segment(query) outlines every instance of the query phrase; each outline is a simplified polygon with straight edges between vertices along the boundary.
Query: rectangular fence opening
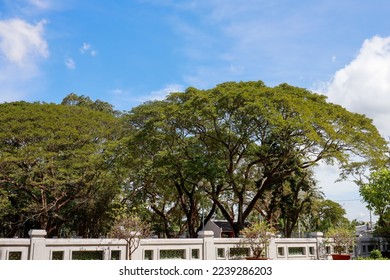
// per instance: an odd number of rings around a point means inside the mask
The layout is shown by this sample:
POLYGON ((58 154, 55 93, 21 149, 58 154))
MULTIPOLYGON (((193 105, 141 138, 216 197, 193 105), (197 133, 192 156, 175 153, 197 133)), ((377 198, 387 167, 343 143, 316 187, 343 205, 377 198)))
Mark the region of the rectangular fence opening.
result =
POLYGON ((53 251, 52 254, 52 260, 63 260, 64 258, 64 251, 53 251))
POLYGON ((226 258, 225 253, 225 248, 218 248, 217 251, 217 258, 221 259, 225 259, 226 258))
POLYGON ((191 251, 192 253, 192 257, 191 255, 192 259, 198 259, 200 258, 200 254, 199 249, 192 249, 191 251))
POLYGON ((73 251, 72 254, 72 260, 103 260, 103 251, 73 251))
POLYGON ((288 250, 288 255, 305 255, 305 248, 303 247, 289 247, 288 250))
POLYGON ((145 250, 144 253, 144 260, 153 260, 153 250, 145 250))
POLYGON ((14 251, 16 252, 9 252, 8 259, 11 260, 21 260, 22 256, 22 252, 17 251, 19 252, 14 251))
POLYGON ((170 250, 160 250, 160 259, 186 259, 186 250, 177 249, 174 249, 170 250))
POLYGON ((229 253, 229 259, 242 259, 248 257, 249 257, 250 253, 250 249, 249 248, 237 247, 235 248, 230 248, 229 253))
POLYGON ((114 250, 112 251, 111 252, 111 258, 109 259, 114 260, 120 260, 121 255, 121 251, 119 250, 114 250))

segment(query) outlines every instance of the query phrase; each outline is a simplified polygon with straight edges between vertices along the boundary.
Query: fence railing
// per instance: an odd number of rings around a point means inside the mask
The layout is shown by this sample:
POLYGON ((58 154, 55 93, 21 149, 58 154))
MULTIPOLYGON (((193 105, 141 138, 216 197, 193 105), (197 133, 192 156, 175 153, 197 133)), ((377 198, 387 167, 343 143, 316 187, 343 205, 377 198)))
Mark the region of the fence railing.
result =
MULTIPOLYGON (((128 250, 126 241, 122 240, 105 238, 93 239, 71 238, 66 239, 58 238, 45 238, 47 232, 43 230, 31 230, 29 238, 0 238, 0 260, 70 260, 89 259, 112 260, 125 260, 128 250)), ((220 260, 239 259, 252 255, 250 249, 242 246, 242 238, 214 238, 213 231, 205 231, 199 233, 199 238, 161 239, 142 239, 138 247, 132 255, 132 260, 152 260, 175 259, 198 260, 220 260)), ((308 238, 272 238, 267 251, 267 258, 277 260, 295 260, 328 259, 333 250, 331 243, 325 245, 322 233, 314 233, 308 238)), ((354 256, 367 256, 370 250, 379 248, 379 239, 367 238, 360 238, 354 251, 354 256)))

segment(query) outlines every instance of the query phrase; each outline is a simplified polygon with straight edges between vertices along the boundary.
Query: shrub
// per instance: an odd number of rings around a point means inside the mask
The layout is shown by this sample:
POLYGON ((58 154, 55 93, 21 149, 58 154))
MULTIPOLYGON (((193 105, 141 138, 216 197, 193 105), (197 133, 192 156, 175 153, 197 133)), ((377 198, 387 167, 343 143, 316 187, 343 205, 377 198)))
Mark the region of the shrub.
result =
POLYGON ((242 232, 244 239, 244 243, 248 245, 251 249, 255 258, 258 258, 262 256, 265 256, 266 250, 270 242, 270 240, 275 233, 275 230, 271 227, 264 221, 260 221, 262 222, 257 222, 246 228, 242 232))
POLYGON ((371 251, 370 254, 370 259, 379 259, 383 258, 382 253, 377 249, 375 249, 371 251))

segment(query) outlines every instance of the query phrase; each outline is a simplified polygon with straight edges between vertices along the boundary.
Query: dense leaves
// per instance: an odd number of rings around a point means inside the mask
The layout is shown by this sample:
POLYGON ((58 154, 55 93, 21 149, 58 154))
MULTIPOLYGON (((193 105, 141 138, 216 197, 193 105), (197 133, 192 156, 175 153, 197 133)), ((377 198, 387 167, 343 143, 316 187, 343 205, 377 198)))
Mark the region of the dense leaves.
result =
POLYGON ((362 184, 360 188, 360 193, 363 198, 368 204, 368 209, 373 210, 376 215, 379 215, 378 223, 377 224, 376 233, 390 240, 390 171, 387 169, 381 169, 371 174, 368 183, 362 184))
POLYGON ((350 221, 345 217, 346 213, 345 209, 338 203, 327 199, 319 199, 314 197, 311 206, 310 211, 306 212, 301 215, 300 220, 302 224, 303 229, 309 232, 327 232, 330 228, 344 227, 349 225, 350 221))
POLYGON ((0 183, 2 198, 6 192, 6 201, 12 205, 13 210, 2 218, 1 230, 4 235, 26 235, 26 231, 31 227, 47 229, 49 236, 74 232, 84 236, 97 235, 92 229, 100 230, 105 227, 99 223, 119 186, 112 167, 112 157, 109 150, 109 144, 117 140, 118 131, 117 120, 112 115, 83 107, 48 104, 18 102, 0 104, 0 121, 1 125, 0 138, 0 183))
MULTIPOLYGON (((128 112, 117 113, 109 103, 74 94, 67 95, 60 105, 52 104, 18 102, 0 104, 0 236, 26 236, 30 228, 45 228, 50 235, 81 235, 87 237, 103 235, 109 232, 117 218, 132 213, 151 224, 151 229, 162 236, 171 237, 184 235, 194 237, 207 221, 215 218, 228 220, 237 236, 248 221, 261 217, 288 237, 311 214, 319 210, 318 203, 322 198, 321 191, 317 189, 312 167, 321 161, 331 164, 338 164, 346 175, 382 164, 386 143, 379 135, 371 120, 362 115, 349 112, 340 106, 326 102, 325 96, 285 84, 269 88, 262 81, 252 82, 227 82, 207 90, 189 88, 184 92, 171 93, 165 100, 144 103, 128 112)), ((325 226, 318 221, 306 227, 317 228, 325 226)))
POLYGON ((237 235, 242 228, 245 221, 252 213, 258 203, 267 203, 265 194, 270 191, 277 196, 277 189, 293 176, 298 177, 318 162, 337 163, 343 168, 349 168, 351 163, 358 156, 360 160, 358 166, 370 166, 383 156, 385 142, 380 136, 370 120, 362 115, 349 112, 340 106, 326 102, 326 97, 285 84, 270 89, 260 82, 225 83, 209 90, 200 90, 190 87, 184 92, 170 94, 166 100, 147 103, 133 109, 128 117, 136 136, 128 142, 133 154, 139 146, 138 154, 144 152, 141 166, 147 166, 148 170, 164 181, 163 189, 176 192, 177 198, 186 217, 189 234, 194 236, 196 220, 199 226, 199 210, 201 206, 196 194, 200 192, 206 195, 207 201, 201 208, 207 207, 206 221, 217 211, 225 219, 230 222, 237 235), (199 189, 198 183, 201 179, 209 182, 199 189))
POLYGON ((108 113, 111 114, 118 114, 120 113, 114 110, 112 105, 106 102, 99 100, 92 101, 89 97, 81 95, 81 96, 78 95, 74 93, 70 93, 62 100, 61 104, 63 105, 78 106, 87 108, 102 112, 108 113))

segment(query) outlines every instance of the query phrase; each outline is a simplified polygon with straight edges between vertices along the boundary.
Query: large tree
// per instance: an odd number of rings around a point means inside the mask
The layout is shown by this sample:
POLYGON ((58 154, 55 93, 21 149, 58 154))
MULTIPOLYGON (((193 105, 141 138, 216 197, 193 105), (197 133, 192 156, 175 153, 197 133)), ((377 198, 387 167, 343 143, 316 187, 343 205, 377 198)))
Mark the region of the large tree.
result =
POLYGON ((133 109, 129 115, 129 122, 138 137, 138 141, 130 141, 130 150, 143 150, 149 145, 153 145, 155 152, 146 159, 152 169, 159 168, 159 174, 165 181, 165 187, 171 191, 175 191, 186 215, 190 233, 194 231, 193 227, 201 206, 196 194, 201 192, 206 200, 207 209, 206 218, 210 218, 216 209, 230 222, 237 235, 243 227, 246 220, 265 193, 282 184, 297 172, 312 167, 322 160, 329 164, 338 163, 342 169, 348 167, 351 162, 359 158, 361 166, 369 166, 382 156, 386 144, 370 120, 363 115, 350 112, 340 106, 327 102, 326 97, 303 89, 284 84, 271 88, 259 82, 224 83, 208 90, 189 88, 184 92, 172 93, 164 101, 150 102, 133 109), (199 188, 198 182, 203 178, 208 182, 199 188))
POLYGON ((32 228, 39 228, 46 229, 49 236, 67 232, 85 236, 98 236, 105 226, 102 218, 110 207, 111 202, 120 189, 120 182, 114 167, 114 156, 111 148, 113 144, 119 138, 120 128, 117 118, 110 112, 101 111, 81 106, 75 106, 20 102, 0 104, 0 194, 5 202, 12 205, 13 211, 3 217, 0 227, 4 235, 26 235, 28 230, 32 228))
MULTIPOLYGON (((127 139, 128 149, 125 153, 124 162, 129 168, 129 183, 127 187, 132 201, 136 192, 147 203, 149 208, 163 225, 163 230, 166 236, 171 236, 183 234, 183 224, 186 224, 186 229, 189 236, 194 237, 201 226, 200 220, 201 216, 200 210, 201 204, 205 203, 204 194, 200 193, 199 183, 203 178, 212 174, 213 169, 204 165, 206 161, 205 154, 206 150, 199 146, 197 142, 185 135, 178 134, 168 125, 163 122, 167 120, 167 115, 178 112, 171 112, 166 106, 166 102, 149 102, 133 109, 131 114, 126 117, 132 128, 127 139)), ((211 162, 211 157, 207 160, 211 162)))

